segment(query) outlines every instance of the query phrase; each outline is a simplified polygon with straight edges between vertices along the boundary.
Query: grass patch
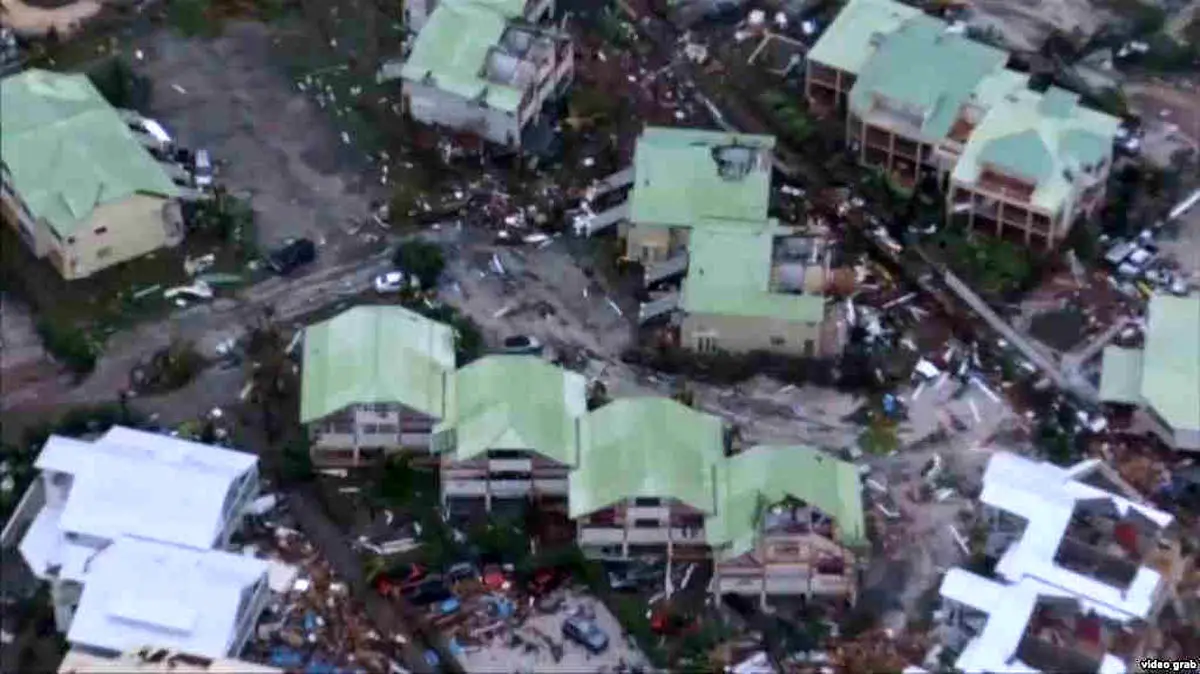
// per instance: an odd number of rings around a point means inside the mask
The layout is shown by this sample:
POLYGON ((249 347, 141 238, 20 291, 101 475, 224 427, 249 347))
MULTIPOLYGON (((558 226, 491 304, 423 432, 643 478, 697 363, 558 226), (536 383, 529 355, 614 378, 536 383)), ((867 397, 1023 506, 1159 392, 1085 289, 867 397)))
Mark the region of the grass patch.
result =
POLYGON ((79 378, 86 376, 94 369, 98 353, 97 347, 87 333, 71 324, 62 324, 43 318, 37 322, 36 329, 45 349, 58 361, 65 366, 79 378))
POLYGON ((805 111, 798 103, 798 96, 786 93, 777 89, 769 89, 757 94, 757 101, 763 110, 767 113, 770 123, 791 143, 799 145, 804 143, 811 139, 816 130, 814 123, 805 111))
POLYGON ((954 227, 943 227, 932 239, 928 248, 966 282, 986 294, 1005 296, 1021 290, 1034 280, 1036 272, 1035 260, 1029 251, 1011 242, 987 236, 966 232, 954 227))

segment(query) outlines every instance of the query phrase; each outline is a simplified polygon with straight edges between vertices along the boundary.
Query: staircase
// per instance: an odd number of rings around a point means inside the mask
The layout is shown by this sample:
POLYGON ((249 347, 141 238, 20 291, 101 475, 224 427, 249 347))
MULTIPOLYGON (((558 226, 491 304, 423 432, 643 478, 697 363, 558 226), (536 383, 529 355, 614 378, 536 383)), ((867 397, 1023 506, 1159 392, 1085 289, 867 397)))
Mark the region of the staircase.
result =
POLYGON ((615 190, 632 184, 634 180, 634 168, 630 166, 607 177, 597 182, 595 186, 597 197, 601 196, 615 190))
POLYGON ((627 201, 620 205, 597 214, 588 219, 585 224, 587 236, 591 236, 598 232, 608 228, 617 223, 627 219, 630 213, 630 207, 627 201))
POLYGON ((680 297, 678 292, 671 292, 641 305, 639 311, 639 323, 645 323, 655 318, 674 311, 678 308, 680 297))
POLYGON ((688 265, 688 257, 686 253, 681 253, 662 262, 653 264, 645 268, 644 276, 644 284, 648 286, 663 280, 686 272, 688 265))

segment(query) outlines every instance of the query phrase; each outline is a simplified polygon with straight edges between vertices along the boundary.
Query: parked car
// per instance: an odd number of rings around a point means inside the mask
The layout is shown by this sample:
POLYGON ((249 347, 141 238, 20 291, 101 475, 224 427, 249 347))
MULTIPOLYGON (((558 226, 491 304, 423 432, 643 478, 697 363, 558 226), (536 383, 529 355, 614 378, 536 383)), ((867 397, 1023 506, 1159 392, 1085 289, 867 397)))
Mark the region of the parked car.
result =
POLYGON ((391 596, 402 589, 421 582, 427 575, 426 569, 418 564, 405 563, 381 572, 372 579, 372 583, 380 594, 391 596))
POLYGON ((481 577, 478 567, 473 562, 461 562, 452 565, 445 571, 445 576, 449 582, 454 583, 469 579, 481 577))
POLYGON ((316 246, 310 239, 300 238, 292 241, 268 255, 267 262, 271 269, 280 275, 285 275, 306 264, 313 262, 316 257, 316 246))
POLYGON ((393 271, 377 276, 374 280, 375 291, 381 294, 386 294, 399 292, 404 289, 406 282, 404 273, 399 271, 393 271))
POLYGON ((569 577, 569 573, 560 568, 549 567, 536 570, 528 586, 529 594, 534 597, 540 597, 550 593, 557 589, 565 583, 569 577))
POLYGON ((197 187, 202 188, 210 187, 213 183, 213 167, 209 153, 206 149, 201 149, 196 151, 193 161, 193 175, 194 181, 197 187))
POLYGON ((527 335, 519 335, 505 338, 502 345, 502 352, 510 354, 540 354, 544 345, 535 337, 527 335))
POLYGON ((599 654, 606 650, 609 644, 609 636, 593 621, 577 616, 571 616, 564 621, 562 628, 563 637, 579 644, 593 654, 599 654))
POLYGON ((418 582, 403 588, 401 592, 402 596, 411 603, 418 606, 422 606, 444 601, 453 597, 453 594, 439 575, 433 575, 418 582))

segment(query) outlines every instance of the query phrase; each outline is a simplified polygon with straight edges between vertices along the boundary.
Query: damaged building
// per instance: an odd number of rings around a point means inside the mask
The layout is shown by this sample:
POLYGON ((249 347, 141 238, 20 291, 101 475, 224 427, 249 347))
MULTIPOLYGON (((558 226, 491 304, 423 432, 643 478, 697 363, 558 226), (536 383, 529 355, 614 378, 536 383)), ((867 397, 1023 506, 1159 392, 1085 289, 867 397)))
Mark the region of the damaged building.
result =
POLYGON ((57 674, 272 674, 283 674, 284 670, 236 659, 202 657, 159 648, 144 648, 134 652, 126 653, 114 658, 106 658, 78 650, 69 650, 60 665, 57 674))
POLYGON ((994 579, 959 569, 950 570, 941 584, 948 649, 957 653, 956 668, 968 672, 1011 671, 1055 671, 1128 672, 1139 661, 1158 612, 1171 597, 1184 569, 1173 516, 1143 504, 1134 491, 1098 460, 1088 460, 1066 469, 1007 453, 993 455, 985 473, 981 498, 988 527, 985 553, 996 562, 994 579))
POLYGON ((1179 450, 1200 451, 1200 297, 1179 297, 1154 295, 1149 304, 1144 345, 1141 350, 1110 346, 1104 350, 1100 392, 1101 400, 1116 406, 1136 409, 1133 429, 1151 434, 1169 447, 1179 450))
POLYGON ((1008 53, 970 39, 945 22, 892 0, 851 0, 807 56, 806 97, 813 108, 828 114, 846 114, 847 141, 863 165, 881 170, 899 190, 911 191, 925 175, 935 175, 946 189, 946 207, 951 217, 970 227, 1044 250, 1061 243, 1076 220, 1094 216, 1103 201, 1120 120, 1080 105, 1079 96, 1053 86, 1043 93, 1030 89, 1030 75, 1007 69, 1008 53))
POLYGON ((177 198, 180 192, 171 176, 171 165, 156 160, 148 150, 158 142, 144 133, 132 130, 84 74, 62 74, 33 69, 0 80, 0 156, 0 215, 18 233, 24 245, 38 258, 44 258, 66 280, 84 279, 101 270, 183 241, 184 224, 177 198))
POLYGON ((768 217, 774 138, 707 131, 650 127, 638 138, 633 166, 605 180, 597 196, 619 203, 582 220, 581 227, 588 236, 616 226, 625 246, 625 258, 643 265, 646 287, 675 285, 682 276, 682 290, 655 290, 641 307, 639 319, 642 323, 669 316, 683 346, 703 353, 720 350, 732 352, 764 351, 809 356, 837 354, 843 340, 835 321, 828 320, 823 292, 829 275, 828 259, 820 242, 768 217))
POLYGON ((399 306, 359 306, 304 329, 300 421, 308 426, 313 464, 326 467, 350 467, 370 464, 401 450, 429 451, 432 427, 446 416, 447 398, 456 363, 453 329, 399 306))
POLYGON ((36 577, 49 583, 56 624, 72 646, 107 658, 149 645, 210 658, 235 657, 244 646, 267 599, 267 563, 224 551, 259 488, 257 457, 244 453, 116 426, 92 442, 52 435, 33 464, 40 473, 23 497, 3 533, 4 549, 15 547, 36 577))
MULTIPOLYGON (((401 80, 404 107, 411 117, 421 123, 476 135, 494 143, 514 150, 528 149, 550 135, 548 129, 556 120, 548 111, 549 105, 565 92, 574 78, 574 50, 569 34, 549 22, 554 9, 552 1, 442 0, 426 18, 418 16, 419 33, 405 59, 384 63, 377 76, 380 82, 401 80)), ((405 12, 425 13, 428 3, 416 3, 414 7, 405 6, 405 12)))
POLYGON ((434 448, 440 454, 442 504, 451 514, 502 511, 506 505, 536 503, 538 508, 566 513, 569 471, 577 464, 579 420, 587 411, 587 381, 582 375, 555 366, 533 355, 492 355, 466 365, 454 374, 446 417, 435 431, 434 448))

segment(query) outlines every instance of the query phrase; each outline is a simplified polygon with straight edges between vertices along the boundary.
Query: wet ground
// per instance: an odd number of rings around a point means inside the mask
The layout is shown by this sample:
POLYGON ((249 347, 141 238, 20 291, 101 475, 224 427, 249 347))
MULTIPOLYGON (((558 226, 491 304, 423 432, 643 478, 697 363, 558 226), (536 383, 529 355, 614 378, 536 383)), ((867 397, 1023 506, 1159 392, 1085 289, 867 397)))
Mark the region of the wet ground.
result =
POLYGON ((218 166, 216 179, 233 193, 248 195, 257 215, 257 233, 260 245, 271 247, 290 237, 308 237, 319 244, 318 267, 353 258, 364 242, 360 232, 372 199, 382 198, 382 190, 361 151, 343 141, 340 132, 326 113, 290 79, 276 49, 281 34, 286 37, 287 27, 254 23, 229 23, 221 36, 211 40, 187 39, 166 27, 128 47, 127 51, 141 50, 144 59, 134 62, 138 70, 151 78, 153 85, 152 112, 184 146, 209 149, 218 166))

